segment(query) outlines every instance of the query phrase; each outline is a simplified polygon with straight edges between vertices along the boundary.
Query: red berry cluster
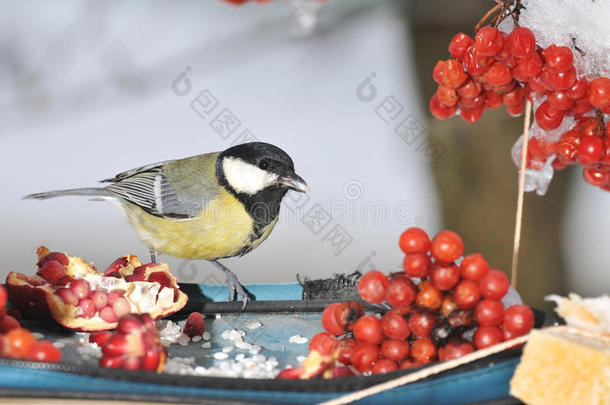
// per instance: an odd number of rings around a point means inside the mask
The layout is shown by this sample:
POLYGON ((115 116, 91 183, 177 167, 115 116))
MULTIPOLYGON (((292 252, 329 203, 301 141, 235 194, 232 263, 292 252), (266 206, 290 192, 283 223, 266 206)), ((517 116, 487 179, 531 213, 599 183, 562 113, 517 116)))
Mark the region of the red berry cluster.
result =
POLYGON ((56 347, 50 341, 38 340, 28 329, 22 328, 19 322, 19 312, 6 309, 7 299, 7 290, 0 284, 0 357, 7 357, 15 359, 25 359, 33 361, 54 362, 59 362, 61 359, 61 351, 56 347))
POLYGON ((482 348, 528 333, 534 325, 534 314, 526 305, 513 305, 506 310, 501 300, 509 289, 509 280, 501 271, 491 269, 481 254, 475 253, 465 257, 457 264, 464 251, 462 239, 456 233, 446 230, 440 232, 431 240, 425 231, 419 228, 409 228, 400 236, 399 245, 406 254, 403 262, 405 273, 390 274, 389 277, 378 271, 370 271, 363 275, 358 286, 359 294, 364 301, 374 304, 387 303, 391 309, 381 316, 365 314, 362 305, 356 302, 335 303, 328 306, 322 314, 322 324, 326 331, 315 335, 310 342, 310 351, 316 351, 326 355, 338 351, 337 362, 353 367, 358 372, 383 373, 399 369, 413 368, 438 360, 443 361, 453 359, 482 348), (471 341, 464 338, 464 331, 475 331, 471 341), (412 279, 420 279, 418 285, 412 279))
POLYGON ((538 103, 534 115, 537 125, 543 130, 552 130, 558 128, 566 116, 573 116, 577 122, 573 128, 564 133, 560 141, 550 145, 532 145, 535 149, 528 157, 530 167, 543 165, 549 156, 555 155, 554 169, 561 169, 576 162, 585 168, 584 177, 589 183, 610 190, 610 144, 608 129, 604 127, 603 114, 610 114, 610 78, 601 77, 588 81, 583 77, 579 78, 574 66, 574 57, 570 47, 551 45, 544 49, 537 46, 535 37, 531 31, 524 27, 516 27, 509 35, 491 26, 485 26, 476 33, 474 40, 464 33, 458 33, 449 44, 449 51, 453 59, 437 62, 433 72, 433 78, 439 85, 429 104, 430 111, 436 118, 445 119, 459 113, 466 122, 475 122, 480 118, 484 109, 500 107, 503 103, 511 116, 518 116, 523 112, 525 97, 538 103))
POLYGON ((104 331, 92 333, 89 338, 90 342, 98 344, 102 350, 102 356, 99 363, 101 367, 110 368, 120 368, 132 370, 162 371, 167 355, 166 350, 162 345, 153 320, 149 314, 128 314, 120 317, 116 331, 104 331))

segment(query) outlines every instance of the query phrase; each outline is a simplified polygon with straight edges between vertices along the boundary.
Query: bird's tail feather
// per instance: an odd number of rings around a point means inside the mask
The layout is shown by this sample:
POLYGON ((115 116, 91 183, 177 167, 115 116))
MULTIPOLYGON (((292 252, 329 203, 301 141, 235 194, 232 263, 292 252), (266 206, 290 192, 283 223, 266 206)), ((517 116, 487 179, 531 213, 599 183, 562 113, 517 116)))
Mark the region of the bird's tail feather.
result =
POLYGON ((79 189, 74 189, 58 190, 39 193, 30 194, 23 197, 23 199, 38 199, 40 200, 64 196, 88 196, 107 197, 111 197, 115 195, 108 190, 104 188, 77 188, 79 189))

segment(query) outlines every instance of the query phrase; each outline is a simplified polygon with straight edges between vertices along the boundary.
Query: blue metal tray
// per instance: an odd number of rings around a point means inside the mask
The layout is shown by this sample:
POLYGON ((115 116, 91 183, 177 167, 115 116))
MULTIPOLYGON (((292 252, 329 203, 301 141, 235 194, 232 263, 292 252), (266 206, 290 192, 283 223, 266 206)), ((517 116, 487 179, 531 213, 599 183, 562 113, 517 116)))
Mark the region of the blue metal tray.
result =
MULTIPOLYGON (((0 396, 55 397, 161 401, 179 403, 205 403, 209 402, 305 404, 321 402, 407 374, 414 370, 402 370, 382 375, 348 377, 329 380, 287 380, 210 377, 105 369, 97 367, 97 359, 83 360, 72 345, 68 344, 62 349, 63 359, 60 364, 52 364, 0 359, 0 396)), ((212 354, 228 343, 219 337, 223 330, 236 328, 248 330, 245 341, 262 346, 261 355, 276 357, 281 366, 297 364, 296 358, 307 353, 307 344, 288 343, 289 337, 298 334, 309 338, 322 330, 320 319, 321 311, 329 301, 302 300, 303 288, 299 283, 249 285, 245 287, 256 297, 248 305, 245 312, 240 312, 241 304, 224 302, 227 293, 226 286, 182 284, 181 288, 189 295, 189 303, 174 319, 184 319, 193 309, 205 313, 223 313, 222 317, 206 319, 206 329, 212 333, 212 349, 201 349, 201 343, 186 346, 172 345, 169 349, 169 356, 196 357, 198 365, 209 367, 215 362, 212 354), (245 325, 256 320, 264 326, 254 330, 245 329, 245 325)), ((391 404, 402 403, 417 404, 518 403, 509 397, 509 381, 520 358, 521 349, 511 349, 434 376, 363 399, 357 403, 391 404)), ((27 327, 44 334, 46 339, 68 341, 74 338, 74 334, 56 326, 25 321, 27 327)), ((540 311, 534 310, 536 317, 536 327, 552 325, 556 320, 540 311)))

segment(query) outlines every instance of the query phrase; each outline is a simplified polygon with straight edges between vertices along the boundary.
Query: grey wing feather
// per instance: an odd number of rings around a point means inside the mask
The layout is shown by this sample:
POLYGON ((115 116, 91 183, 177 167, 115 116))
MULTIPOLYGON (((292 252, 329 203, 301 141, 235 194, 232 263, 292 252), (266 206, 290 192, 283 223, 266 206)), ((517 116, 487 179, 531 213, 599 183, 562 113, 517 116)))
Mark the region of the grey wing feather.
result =
POLYGON ((121 198, 138 206, 152 215, 174 219, 189 219, 198 216, 209 201, 217 195, 217 184, 215 176, 204 177, 197 171, 201 165, 185 165, 189 167, 194 166, 193 171, 175 169, 181 165, 176 163, 195 159, 206 162, 211 166, 214 161, 214 157, 210 155, 201 155, 195 157, 184 159, 180 161, 170 161, 153 164, 124 172, 107 181, 116 182, 104 188, 121 198))
POLYGON ((115 183, 140 173, 146 172, 152 169, 162 166, 169 161, 164 161, 151 164, 128 170, 120 173, 111 178, 100 180, 100 182, 111 182, 115 183))

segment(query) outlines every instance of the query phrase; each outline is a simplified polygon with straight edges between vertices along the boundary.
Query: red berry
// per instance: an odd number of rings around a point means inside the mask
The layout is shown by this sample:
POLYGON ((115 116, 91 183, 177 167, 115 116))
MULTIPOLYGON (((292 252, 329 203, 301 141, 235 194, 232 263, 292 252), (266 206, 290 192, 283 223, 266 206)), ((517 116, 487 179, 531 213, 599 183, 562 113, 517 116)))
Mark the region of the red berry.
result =
MULTIPOLYGON (((353 349, 357 342, 352 338, 347 336, 338 340, 339 354, 337 360, 338 361, 343 364, 351 364, 351 354, 353 349)), ((335 351, 333 350, 327 354, 330 354, 335 351)), ((330 336, 334 337, 335 336, 329 335, 330 336)), ((311 344, 310 349, 311 351, 311 344)))
POLYGON ((334 335, 341 335, 345 333, 345 329, 341 327, 335 315, 335 311, 342 305, 339 303, 334 303, 327 306, 324 310, 322 314, 322 324, 325 330, 334 335))
POLYGON ((61 351, 56 347, 49 341, 36 341, 30 346, 25 359, 32 361, 47 362, 52 362, 56 363, 61 361, 61 351))
POLYGON ((320 332, 312 337, 309 346, 309 351, 317 351, 323 355, 330 355, 334 353, 339 347, 339 340, 333 335, 327 332, 320 332))
POLYGON ((455 359, 461 357, 474 351, 474 348, 472 344, 463 339, 455 339, 451 341, 444 347, 439 348, 438 352, 439 360, 444 361, 455 359))
POLYGON ((513 305, 507 309, 504 315, 503 328, 514 336, 520 336, 528 333, 533 327, 535 322, 535 318, 532 310, 527 305, 513 305))
MULTIPOLYGON (((401 315, 395 311, 387 311, 381 319, 380 324, 383 335, 390 339, 400 340, 404 340, 410 335, 410 331, 408 325, 408 321, 401 315)), ((371 341, 370 343, 375 343, 371 341)))
POLYGON ((351 364, 355 367, 358 371, 363 372, 371 370, 374 363, 378 360, 380 355, 379 350, 376 345, 368 343, 357 343, 353 348, 350 357, 351 364))
POLYGON ((573 56, 572 52, 569 48, 564 46, 550 45, 543 52, 546 62, 547 68, 553 72, 557 73, 564 72, 568 70, 573 67, 573 56))
POLYGON ((607 185, 610 181, 610 172, 606 171, 599 170, 591 168, 584 168, 583 172, 583 176, 585 180, 590 184, 595 186, 600 187, 607 185))
POLYGON ((522 27, 517 27, 506 37, 506 45, 511 54, 519 58, 527 58, 535 53, 536 45, 536 40, 534 35, 528 28, 522 27))
POLYGON ((465 122, 472 123, 477 121, 481 118, 483 111, 483 107, 479 107, 479 108, 472 109, 462 108, 460 111, 460 115, 465 122))
POLYGON ((450 263, 455 261, 463 254, 464 246, 461 237, 455 232, 448 230, 442 230, 434 238, 431 245, 431 255, 438 261, 444 263, 450 263))
POLYGON ((399 239, 399 245, 402 251, 407 254, 412 253, 426 253, 429 251, 431 243, 428 235, 422 228, 413 227, 409 228, 402 233, 399 239))
POLYGON ((370 343, 376 345, 380 344, 382 342, 383 338, 381 322, 376 316, 372 315, 367 315, 360 318, 355 322, 353 330, 354 336, 355 339, 360 342, 370 343))
POLYGON ((465 309, 469 309, 474 307, 480 299, 481 295, 478 287, 478 283, 474 280, 464 279, 458 283, 454 290, 453 295, 454 300, 456 305, 460 308, 465 309))
POLYGON ((481 349, 500 343, 504 340, 502 331, 498 327, 492 326, 481 326, 476 330, 473 341, 474 345, 477 349, 481 349))
POLYGON ((442 79, 443 71, 445 68, 446 62, 442 60, 438 60, 433 70, 433 78, 437 84, 441 85, 442 83, 442 79))
POLYGON ((542 103, 538 108, 535 113, 535 118, 537 123, 540 128, 548 130, 554 129, 558 127, 561 123, 566 112, 553 108, 550 104, 548 100, 542 103))
POLYGON ((419 367, 424 365, 420 362, 416 360, 410 359, 405 359, 400 365, 400 369, 410 369, 419 367))
POLYGON ((587 100, 590 104, 598 108, 602 109, 610 106, 610 78, 601 77, 593 80, 589 83, 588 93, 587 100))
POLYGON ((523 103, 525 99, 525 92, 522 86, 516 86, 513 90, 507 93, 502 96, 503 103, 508 106, 519 105, 523 103))
POLYGON ((485 104, 485 98, 482 94, 478 96, 473 98, 464 98, 460 99, 459 104, 461 108, 466 109, 472 110, 477 109, 481 109, 481 112, 485 104))
POLYGON ((483 255, 479 253, 475 253, 465 256, 460 265, 460 269, 461 277, 468 279, 477 281, 487 274, 490 268, 488 264, 483 255))
POLYGON ((502 49, 503 43, 503 39, 502 34, 496 27, 487 26, 480 29, 476 34, 474 43, 476 48, 480 55, 487 56, 493 56, 497 54, 502 49))
POLYGON ((443 105, 451 107, 457 104, 459 98, 455 89, 448 87, 443 86, 439 86, 436 93, 438 99, 443 105))
POLYGON ((449 59, 442 67, 440 74, 441 81, 440 85, 452 88, 457 88, 461 86, 468 78, 468 76, 464 70, 462 63, 454 59, 449 59))
POLYGON ((416 297, 416 301, 417 305, 421 307, 426 308, 433 310, 437 310, 441 307, 443 299, 443 295, 440 290, 436 287, 429 281, 422 281, 418 286, 419 291, 416 297))
POLYGON ((437 354, 437 350, 436 346, 431 339, 427 338, 420 338, 413 342, 411 349, 411 356, 416 360, 424 364, 432 362, 436 358, 437 354))
POLYGON ((565 91, 555 91, 548 95, 548 99, 550 106, 558 110, 569 110, 573 106, 574 102, 573 98, 568 97, 565 91))
POLYGON ((565 94, 569 97, 575 100, 583 98, 587 95, 588 85, 586 78, 582 78, 577 80, 571 88, 565 90, 565 94))
POLYGON ((550 90, 566 90, 571 88, 576 82, 576 72, 573 66, 572 68, 564 72, 557 73, 551 71, 547 69, 543 69, 540 78, 543 84, 550 90))
POLYGON ((492 91, 486 91, 485 94, 485 107, 488 108, 492 109, 497 108, 502 105, 502 96, 499 94, 492 91))
POLYGON ((417 293, 417 289, 415 285, 411 280, 411 279, 405 276, 395 277, 389 280, 386 291, 386 301, 393 307, 399 307, 409 305, 414 301, 417 293))
POLYGON ((525 106, 525 102, 521 102, 523 103, 512 105, 506 105, 506 109, 510 116, 516 117, 520 116, 523 112, 524 106, 525 106))
POLYGON ((431 312, 427 311, 417 311, 412 313, 408 321, 409 328, 412 334, 417 337, 429 337, 431 330, 435 326, 436 322, 436 318, 431 312))
POLYGON ((472 75, 479 75, 485 73, 490 67, 494 60, 492 57, 489 57, 480 55, 475 46, 471 45, 466 51, 463 58, 463 64, 466 70, 472 75))
POLYGON ((364 309, 362 304, 358 302, 352 301, 349 301, 338 304, 340 305, 334 308, 334 317, 340 329, 345 333, 345 331, 351 331, 355 322, 359 318, 364 315, 364 309))
POLYGON ((543 67, 543 63, 538 53, 536 51, 526 58, 519 60, 518 65, 514 69, 521 75, 528 79, 528 80, 535 77, 539 75, 543 67))
POLYGON ((377 361, 376 361, 372 369, 372 373, 375 374, 382 374, 394 371, 398 369, 398 365, 395 361, 385 358, 384 358, 377 361))
POLYGON ((4 351, 6 356, 17 359, 21 359, 25 358, 31 346, 36 340, 33 334, 29 331, 22 328, 15 328, 10 330, 4 335, 5 343, 4 351))
POLYGON ((583 166, 591 166, 599 163, 603 153, 604 149, 604 144, 602 138, 595 136, 584 136, 580 141, 577 150, 577 159, 579 163, 583 166))
POLYGON ((502 272, 498 270, 490 270, 486 275, 479 280, 479 289, 483 297, 490 299, 499 300, 504 297, 509 288, 510 284, 507 276, 502 272))
POLYGON ((385 298, 388 281, 387 277, 379 271, 374 270, 368 272, 363 275, 359 282, 358 291, 362 299, 369 303, 376 304, 383 302, 385 298))
POLYGON ((499 326, 502 324, 504 315, 504 306, 501 301, 488 299, 484 299, 477 304, 474 315, 477 322, 480 326, 499 326))
POLYGON ((409 353, 410 349, 409 344, 404 340, 395 340, 389 339, 383 341, 380 348, 382 356, 389 359, 399 362, 403 361, 409 353))
POLYGON ((499 62, 495 62, 484 75, 485 81, 494 86, 501 86, 509 84, 513 78, 510 69, 505 65, 499 62))
POLYGON ((469 99, 474 98, 480 95, 482 90, 482 86, 477 82, 473 80, 467 80, 461 87, 457 89, 457 93, 460 98, 469 99))
POLYGON ((460 32, 454 36, 450 43, 448 48, 450 53, 453 58, 458 59, 462 59, 468 48, 474 42, 472 38, 465 34, 460 32))
POLYGON ((431 268, 430 275, 430 279, 433 285, 442 291, 447 291, 454 287, 458 283, 460 276, 460 270, 455 264, 451 263, 450 264, 434 263, 431 268))
POLYGON ((429 273, 429 269, 431 261, 429 256, 425 253, 411 253, 406 255, 403 261, 403 266, 406 274, 412 277, 419 278, 423 278, 427 277, 429 273))

